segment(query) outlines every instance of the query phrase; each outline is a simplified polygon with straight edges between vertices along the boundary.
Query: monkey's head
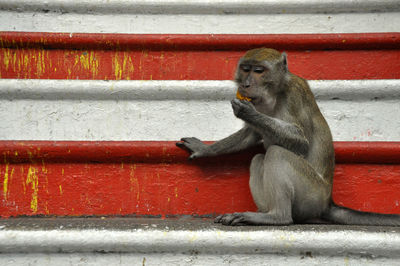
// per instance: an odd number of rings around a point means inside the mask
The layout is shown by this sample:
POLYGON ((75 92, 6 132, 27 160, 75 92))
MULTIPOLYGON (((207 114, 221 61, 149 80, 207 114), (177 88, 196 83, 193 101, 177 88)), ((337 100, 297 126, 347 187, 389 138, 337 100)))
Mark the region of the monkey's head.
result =
POLYGON ((238 85, 238 92, 243 96, 251 99, 253 103, 257 103, 258 100, 263 98, 272 93, 279 93, 279 91, 283 90, 288 77, 289 72, 287 66, 287 58, 285 53, 281 53, 276 50, 267 48, 259 48, 257 49, 249 50, 239 61, 236 73, 235 80, 238 85))

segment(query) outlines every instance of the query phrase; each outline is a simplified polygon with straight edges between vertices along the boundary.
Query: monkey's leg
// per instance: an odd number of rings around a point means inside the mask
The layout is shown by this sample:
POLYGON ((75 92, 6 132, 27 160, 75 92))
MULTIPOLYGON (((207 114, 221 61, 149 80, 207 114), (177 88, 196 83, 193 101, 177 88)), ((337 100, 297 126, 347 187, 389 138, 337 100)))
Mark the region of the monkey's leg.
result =
POLYGON ((252 160, 250 168, 250 178, 249 183, 252 195, 259 212, 250 212, 227 214, 216 217, 215 222, 219 222, 225 225, 238 225, 242 224, 257 225, 289 224, 293 223, 291 216, 291 201, 289 195, 283 194, 281 196, 279 192, 283 190, 284 184, 280 184, 280 179, 275 179, 271 176, 272 172, 268 164, 268 159, 266 162, 266 157, 268 157, 268 151, 266 156, 262 154, 257 154, 252 160), (267 167, 264 166, 267 162, 267 167))
POLYGON ((250 188, 259 212, 251 212, 228 214, 223 215, 216 218, 216 222, 220 222, 226 225, 236 225, 240 224, 259 225, 274 225, 291 224, 295 220, 299 221, 316 217, 328 206, 330 193, 321 177, 316 173, 306 160, 287 150, 281 147, 273 145, 269 147, 265 156, 261 155, 257 155, 252 161, 250 175, 250 188))

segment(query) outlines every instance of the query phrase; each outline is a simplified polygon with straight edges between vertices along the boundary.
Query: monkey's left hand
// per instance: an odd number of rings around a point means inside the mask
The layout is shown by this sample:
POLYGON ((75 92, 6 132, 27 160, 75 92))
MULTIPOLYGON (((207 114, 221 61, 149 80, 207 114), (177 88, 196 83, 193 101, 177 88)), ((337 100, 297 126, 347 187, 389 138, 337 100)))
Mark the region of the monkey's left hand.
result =
POLYGON ((249 115, 250 115, 257 111, 256 110, 252 103, 246 100, 242 100, 234 99, 231 102, 232 106, 235 116, 242 119, 248 116, 249 115))

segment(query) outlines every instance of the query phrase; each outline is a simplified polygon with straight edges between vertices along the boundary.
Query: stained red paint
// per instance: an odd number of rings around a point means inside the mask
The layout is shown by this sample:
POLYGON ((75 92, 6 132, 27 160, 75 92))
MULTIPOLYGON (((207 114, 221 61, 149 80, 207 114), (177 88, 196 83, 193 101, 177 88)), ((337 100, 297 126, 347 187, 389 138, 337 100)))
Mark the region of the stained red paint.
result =
MULTIPOLYGON (((243 153, 220 157, 217 162, 207 159, 189 162, 185 151, 176 148, 173 142, 64 142, 30 141, 0 141, 0 153, 3 158, 0 168, 0 200, 0 215, 4 217, 23 215, 35 215, 39 214, 54 215, 175 215, 191 214, 204 215, 240 211, 252 211, 256 209, 251 197, 248 185, 248 166, 253 155, 262 150, 254 150, 243 153)), ((400 213, 399 203, 400 199, 400 143, 337 142, 335 146, 337 164, 334 181, 333 198, 338 204, 366 211, 375 211, 385 213, 400 213)))
POLYGON ((95 34, 0 32, 0 78, 69 79, 100 79, 113 80, 117 79, 156 80, 224 80, 233 78, 233 72, 240 57, 247 49, 264 46, 287 51, 291 72, 308 79, 400 79, 400 33, 340 34, 297 34, 275 35, 167 35, 95 34))
POLYGON ((254 47, 262 46, 267 43, 274 47, 280 47, 284 49, 295 50, 302 50, 307 49, 320 50, 337 49, 335 50, 396 49, 400 48, 400 33, 395 32, 391 33, 353 33, 331 34, 114 34, 62 33, 40 32, 0 32, 1 42, 4 47, 36 48, 65 49, 79 49, 83 47, 94 49, 130 49, 134 48, 158 50, 227 50, 250 49, 254 47))
MULTIPOLYGON (((237 211, 256 210, 248 186, 248 167, 252 156, 256 151, 222 157, 216 162, 205 159, 188 163, 186 152, 176 148, 172 142, 60 142, 0 141, 0 153, 2 161, 0 165, 0 217, 41 214, 52 215, 172 215, 193 214, 204 215, 237 211)), ((220 80, 231 79, 239 57, 248 49, 263 46, 287 51, 291 71, 308 79, 400 79, 400 33, 366 34, 262 35, 140 35, 118 34, 81 34, 0 32, 0 78, 75 79, 97 79, 220 80)), ((361 210, 388 213, 400 213, 400 143, 340 143, 335 143, 337 164, 334 181, 333 198, 339 204, 361 210)))

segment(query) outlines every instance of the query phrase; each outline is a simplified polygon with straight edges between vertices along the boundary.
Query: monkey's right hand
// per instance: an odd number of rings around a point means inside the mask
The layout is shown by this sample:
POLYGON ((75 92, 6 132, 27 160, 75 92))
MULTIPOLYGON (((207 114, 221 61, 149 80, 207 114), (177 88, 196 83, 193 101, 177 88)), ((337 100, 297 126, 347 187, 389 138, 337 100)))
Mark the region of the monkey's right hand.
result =
POLYGON ((194 137, 189 137, 191 138, 182 138, 181 141, 183 142, 177 142, 176 145, 177 147, 188 150, 191 154, 189 157, 189 160, 202 157, 212 156, 213 153, 209 145, 205 144, 201 141, 198 139, 194 137))

